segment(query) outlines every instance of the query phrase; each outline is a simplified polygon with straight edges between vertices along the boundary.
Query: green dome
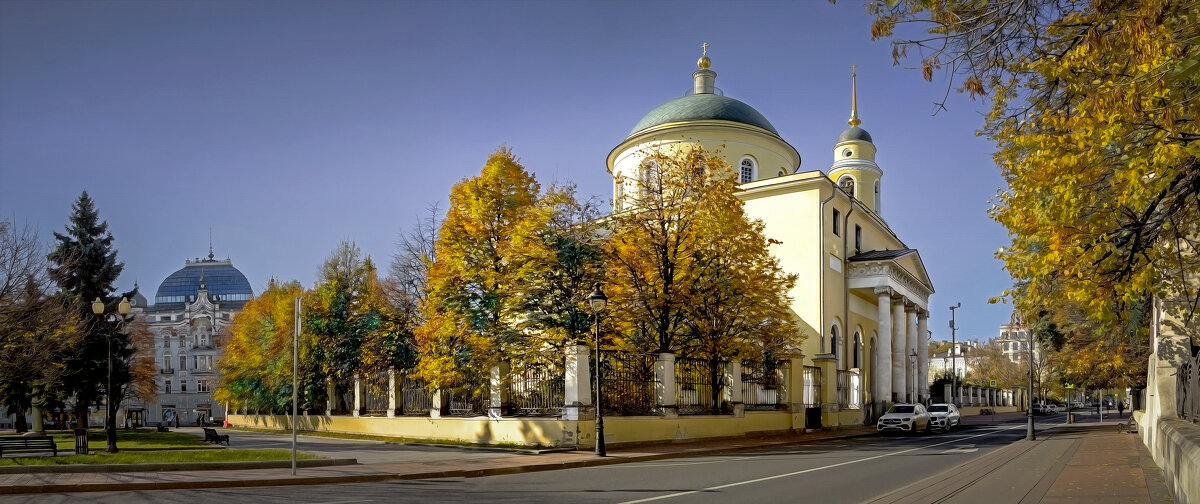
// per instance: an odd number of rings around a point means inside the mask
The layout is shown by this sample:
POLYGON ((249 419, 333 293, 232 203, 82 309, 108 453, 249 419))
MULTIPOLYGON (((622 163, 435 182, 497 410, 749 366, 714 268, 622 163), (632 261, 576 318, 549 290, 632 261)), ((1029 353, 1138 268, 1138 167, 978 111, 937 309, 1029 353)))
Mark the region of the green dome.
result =
POLYGON ((838 142, 854 140, 859 140, 868 142, 872 142, 872 138, 867 131, 856 126, 851 126, 841 133, 838 138, 838 142))
POLYGON ((669 101, 655 108, 648 113, 635 125, 630 135, 655 126, 676 122, 702 120, 723 120, 746 124, 762 128, 778 135, 777 131, 762 114, 748 105, 735 99, 715 94, 693 94, 669 101))

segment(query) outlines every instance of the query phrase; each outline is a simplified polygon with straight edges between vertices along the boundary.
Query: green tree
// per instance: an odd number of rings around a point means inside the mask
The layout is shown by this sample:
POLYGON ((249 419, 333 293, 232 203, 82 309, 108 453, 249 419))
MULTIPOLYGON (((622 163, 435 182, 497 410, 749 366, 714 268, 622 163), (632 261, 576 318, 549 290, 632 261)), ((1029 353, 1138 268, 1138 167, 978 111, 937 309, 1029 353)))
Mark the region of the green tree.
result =
POLYGON ((524 242, 524 268, 520 273, 518 310, 523 313, 521 326, 529 336, 523 348, 526 361, 545 355, 558 356, 565 345, 589 338, 592 313, 586 299, 596 283, 604 279, 603 234, 599 211, 594 200, 580 201, 576 198, 574 186, 551 187, 538 204, 546 216, 545 225, 534 233, 534 239, 524 242))
MULTIPOLYGON (((1071 368, 1086 368, 1094 356, 1123 356, 1122 362, 1139 362, 1145 354, 1152 299, 1156 296, 1183 301, 1171 305, 1184 326, 1193 326, 1198 306, 1196 239, 1200 239, 1200 175, 1197 164, 1200 134, 1195 128, 1200 94, 1200 4, 1194 0, 1120 0, 1096 2, 1061 2, 1050 0, 947 1, 889 0, 869 3, 876 18, 874 38, 905 32, 893 45, 897 61, 917 52, 926 81, 939 69, 963 81, 962 91, 990 98, 992 107, 981 132, 997 143, 995 158, 1008 187, 999 194, 990 215, 1009 230, 1013 243, 998 253, 1016 284, 1004 294, 1024 317, 1031 320, 1044 310, 1066 336, 1062 359, 1080 358, 1071 368), (907 32, 904 25, 925 24, 925 33, 907 32)), ((1113 371, 1137 382, 1144 376, 1135 366, 1113 371)))
MULTIPOLYGON (((113 239, 106 222, 100 220, 98 210, 85 190, 73 205, 73 211, 64 233, 55 232, 56 248, 47 256, 51 264, 48 270, 49 276, 58 286, 66 304, 74 310, 79 321, 78 330, 82 336, 73 356, 67 362, 68 371, 61 384, 61 393, 74 398, 76 415, 80 426, 87 426, 87 407, 101 404, 108 373, 110 338, 113 380, 113 387, 122 391, 131 380, 130 363, 134 355, 127 333, 120 330, 121 321, 114 320, 118 301, 123 297, 131 297, 135 292, 131 291, 120 296, 114 295, 113 284, 123 269, 124 264, 117 261, 117 251, 112 247, 113 239), (92 312, 91 301, 98 298, 105 303, 105 314, 97 315, 92 312)), ((114 402, 107 407, 109 447, 115 449, 115 424, 122 394, 113 390, 114 402)))
POLYGON ((544 226, 545 214, 538 207, 540 186, 518 161, 510 149, 502 147, 490 156, 480 174, 457 183, 450 193, 450 205, 438 235, 436 260, 429 272, 428 294, 423 325, 416 334, 421 355, 417 375, 432 385, 478 396, 483 393, 483 377, 493 363, 508 360, 523 343, 517 323, 520 315, 520 273, 528 261, 526 243, 544 226))

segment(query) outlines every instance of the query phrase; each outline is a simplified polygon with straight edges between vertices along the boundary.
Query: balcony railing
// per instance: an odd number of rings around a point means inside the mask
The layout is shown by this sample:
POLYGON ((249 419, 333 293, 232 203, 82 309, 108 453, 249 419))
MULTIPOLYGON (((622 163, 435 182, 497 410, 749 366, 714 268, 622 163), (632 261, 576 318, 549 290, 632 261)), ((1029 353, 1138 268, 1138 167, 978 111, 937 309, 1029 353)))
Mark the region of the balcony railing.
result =
POLYGON ((170 368, 166 368, 164 369, 160 369, 159 373, 162 374, 174 374, 175 370, 170 368))

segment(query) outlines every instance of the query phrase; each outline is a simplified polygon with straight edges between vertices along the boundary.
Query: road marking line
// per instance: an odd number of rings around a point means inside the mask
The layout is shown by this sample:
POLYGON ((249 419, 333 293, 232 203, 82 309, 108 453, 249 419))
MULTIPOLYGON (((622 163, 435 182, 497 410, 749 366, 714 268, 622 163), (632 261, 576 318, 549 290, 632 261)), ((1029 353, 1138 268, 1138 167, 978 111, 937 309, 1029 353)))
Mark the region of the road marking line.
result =
MULTIPOLYGON (((676 493, 623 502, 619 504, 635 504, 667 499, 739 486, 756 483, 798 475, 873 460, 953 443, 961 441, 961 439, 957 439, 880 455, 823 466, 787 473, 720 485, 697 490, 676 493)), ((964 438, 968 439, 990 435, 995 432, 988 432, 964 438)), ((997 430, 1009 430, 1019 428, 1024 428, 1024 426, 1015 426, 997 430)))

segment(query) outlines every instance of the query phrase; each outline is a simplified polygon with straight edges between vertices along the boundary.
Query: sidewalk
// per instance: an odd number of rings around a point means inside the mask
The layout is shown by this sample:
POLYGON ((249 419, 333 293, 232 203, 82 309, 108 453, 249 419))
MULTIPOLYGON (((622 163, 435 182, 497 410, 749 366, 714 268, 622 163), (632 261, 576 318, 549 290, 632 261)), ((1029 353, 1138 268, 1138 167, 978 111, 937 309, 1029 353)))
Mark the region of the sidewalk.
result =
MULTIPOLYGON (((1156 504, 1173 502, 1162 473, 1136 435, 1116 432, 1117 418, 1105 417, 1105 422, 1087 414, 1079 416, 1077 424, 1067 425, 1063 417, 1037 417, 1037 441, 1020 440, 967 463, 876 499, 874 503, 1048 503, 1139 503, 1156 504)), ((624 463, 697 455, 716 454, 875 434, 874 427, 689 443, 663 444, 610 449, 606 458, 588 452, 574 451, 527 455, 463 451, 403 462, 300 468, 293 477, 289 468, 185 471, 0 474, 0 494, 148 490, 321 484, 452 477, 471 477, 624 463)), ((1021 423, 1025 418, 1023 412, 963 418, 963 426, 1021 423)))
MULTIPOLYGON (((928 478, 874 500, 871 504, 930 503, 1013 503, 1018 504, 1115 503, 1160 504, 1174 502, 1161 470, 1154 462, 1138 435, 1118 432, 1116 426, 1119 421, 1129 421, 1128 415, 1122 418, 1106 415, 1104 423, 1094 416, 1081 414, 1073 425, 1054 421, 1048 425, 1039 416, 1036 441, 1022 440, 978 458, 954 469, 928 478)), ((979 422, 983 417, 972 417, 971 423, 979 422)))

